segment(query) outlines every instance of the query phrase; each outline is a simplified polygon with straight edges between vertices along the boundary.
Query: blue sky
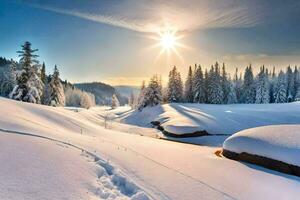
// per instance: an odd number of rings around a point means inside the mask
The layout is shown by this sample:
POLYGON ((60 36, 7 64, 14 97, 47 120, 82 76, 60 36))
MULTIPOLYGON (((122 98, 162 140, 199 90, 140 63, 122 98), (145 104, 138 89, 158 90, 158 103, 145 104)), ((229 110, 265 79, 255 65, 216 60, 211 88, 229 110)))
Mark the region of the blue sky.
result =
POLYGON ((224 1, 194 0, 187 1, 179 0, 168 1, 158 0, 147 1, 143 0, 89 0, 85 1, 75 0, 55 1, 51 0, 0 0, 0 36, 1 40, 0 55, 10 58, 17 58, 16 52, 24 41, 29 40, 35 48, 39 48, 40 61, 45 61, 48 72, 52 71, 54 64, 58 64, 62 77, 74 82, 95 81, 102 81, 114 84, 126 84, 135 85, 155 73, 166 77, 172 65, 177 65, 184 75, 188 66, 198 62, 204 67, 208 67, 217 60, 226 63, 229 70, 238 67, 242 69, 251 62, 254 66, 258 67, 262 64, 269 66, 275 65, 278 69, 289 65, 300 65, 300 1, 295 1, 255 0, 251 1, 223 0, 224 1), (159 56, 160 47, 149 48, 158 42, 150 39, 167 26, 176 29, 178 35, 184 36, 180 41, 186 48, 176 47, 179 56, 172 52, 169 56, 165 53, 159 56))

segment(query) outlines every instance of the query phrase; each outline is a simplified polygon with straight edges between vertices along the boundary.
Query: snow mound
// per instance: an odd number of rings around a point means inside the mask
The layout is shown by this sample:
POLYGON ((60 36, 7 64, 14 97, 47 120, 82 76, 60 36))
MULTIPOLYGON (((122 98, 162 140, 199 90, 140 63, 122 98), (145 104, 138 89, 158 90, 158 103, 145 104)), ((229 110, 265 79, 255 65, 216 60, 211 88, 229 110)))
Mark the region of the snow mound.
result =
POLYGON ((137 111, 124 115, 121 121, 124 123, 147 127, 151 127, 150 121, 158 121, 164 130, 178 135, 204 131, 210 134, 226 134, 230 135, 242 130, 260 126, 284 124, 300 124, 300 102, 293 102, 295 103, 277 104, 243 104, 221 105, 197 104, 178 103, 166 104, 149 108, 145 108, 141 113, 137 111))
POLYGON ((275 125, 271 126, 268 126, 249 129, 239 132, 231 136, 224 142, 223 147, 225 150, 239 154, 244 152, 249 154, 256 155, 283 162, 291 165, 300 166, 300 125, 275 125))

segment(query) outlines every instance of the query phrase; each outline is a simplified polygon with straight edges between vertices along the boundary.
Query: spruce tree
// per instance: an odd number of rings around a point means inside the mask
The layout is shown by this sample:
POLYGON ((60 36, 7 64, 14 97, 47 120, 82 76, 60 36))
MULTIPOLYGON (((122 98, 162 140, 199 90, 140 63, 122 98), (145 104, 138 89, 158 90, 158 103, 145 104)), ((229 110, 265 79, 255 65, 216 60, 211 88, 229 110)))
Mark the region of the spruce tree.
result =
POLYGON ((294 77, 293 77, 294 75, 290 66, 287 67, 286 75, 287 91, 287 100, 288 102, 292 102, 294 98, 295 91, 293 90, 295 90, 294 83, 294 77))
POLYGON ((227 102, 225 103, 230 104, 236 104, 237 102, 236 91, 234 87, 233 83, 229 77, 229 92, 227 96, 227 102))
POLYGON ((137 107, 140 112, 146 105, 145 104, 145 100, 144 102, 146 90, 145 81, 143 81, 141 86, 140 91, 137 102, 137 107))
POLYGON ((241 74, 239 78, 238 73, 238 68, 236 68, 233 82, 235 90, 236 90, 236 94, 238 102, 243 102, 241 101, 242 97, 242 81, 241 74))
POLYGON ((192 103, 194 99, 193 88, 193 74, 191 66, 190 65, 187 77, 185 84, 184 94, 185 100, 186 102, 191 103, 192 103))
POLYGON ((287 96, 286 88, 287 88, 285 75, 282 70, 281 72, 280 70, 276 84, 276 86, 274 88, 274 102, 277 103, 285 103, 287 101, 287 97, 286 94, 287 96))
POLYGON ((228 97, 230 90, 230 83, 229 83, 225 67, 225 63, 223 63, 222 68, 221 82, 221 86, 223 91, 223 103, 226 103, 228 101, 228 97))
POLYGON ((254 79, 251 64, 248 68, 247 66, 245 72, 244 76, 244 80, 242 88, 242 95, 241 102, 244 103, 250 104, 255 102, 255 90, 254 79))
POLYGON ((205 94, 205 81, 204 79, 202 70, 200 64, 199 66, 195 68, 195 70, 193 78, 193 86, 194 102, 197 103, 205 103, 206 99, 205 94))
POLYGON ((47 105, 58 107, 59 106, 64 106, 65 104, 65 97, 64 90, 63 86, 59 77, 59 71, 56 65, 55 65, 53 74, 49 83, 50 84, 47 84, 45 91, 45 97, 44 103, 47 105))
POLYGON ((46 78, 47 80, 46 74, 45 63, 43 62, 41 70, 41 73, 40 77, 43 83, 46 84, 46 78))
POLYGON ((215 104, 222 104, 223 102, 224 96, 222 88, 221 81, 220 69, 218 63, 216 63, 214 68, 213 65, 208 75, 208 103, 215 104))
POLYGON ((256 98, 255 103, 262 104, 264 104, 269 103, 270 99, 269 92, 269 85, 266 72, 264 65, 262 68, 261 66, 260 73, 259 73, 257 78, 256 91, 256 98))
POLYGON ((171 71, 170 71, 169 75, 169 79, 167 91, 167 98, 168 102, 182 102, 183 96, 183 86, 180 74, 177 70, 176 66, 175 65, 171 71))
POLYGON ((30 42, 26 42, 21 46, 23 50, 17 52, 21 58, 20 61, 22 68, 21 72, 18 75, 16 79, 17 79, 17 84, 12 91, 10 95, 10 98, 21 101, 29 102, 34 103, 41 103, 41 97, 43 92, 44 86, 39 76, 39 68, 38 61, 35 59, 39 56, 34 54, 39 49, 33 49, 31 48, 31 44, 30 42))
POLYGON ((144 104, 143 102, 144 107, 149 106, 154 106, 162 103, 162 88, 160 78, 159 79, 158 75, 154 75, 150 80, 148 86, 145 91, 144 104))

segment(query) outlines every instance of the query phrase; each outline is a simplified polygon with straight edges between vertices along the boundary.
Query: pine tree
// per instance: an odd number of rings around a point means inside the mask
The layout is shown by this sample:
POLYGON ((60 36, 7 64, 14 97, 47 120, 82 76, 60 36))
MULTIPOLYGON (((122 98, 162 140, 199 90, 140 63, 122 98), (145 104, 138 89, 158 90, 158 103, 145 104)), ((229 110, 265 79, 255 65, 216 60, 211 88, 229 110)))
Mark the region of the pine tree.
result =
POLYGON ((225 67, 225 63, 223 63, 222 70, 221 82, 221 86, 223 91, 223 103, 226 103, 228 101, 228 97, 230 90, 230 83, 229 83, 225 67))
POLYGON ((244 103, 250 104, 255 102, 255 90, 254 79, 251 64, 248 68, 247 66, 245 71, 244 78, 244 82, 242 88, 242 97, 241 102, 244 103))
POLYGON ((229 92, 227 96, 227 104, 233 104, 237 103, 236 91, 232 82, 230 78, 229 79, 229 92))
POLYGON ((46 84, 46 78, 47 80, 46 73, 45 69, 46 71, 45 67, 45 63, 43 62, 41 70, 41 74, 40 77, 43 83, 46 84))
POLYGON ((113 94, 111 102, 111 108, 114 109, 118 107, 119 107, 120 103, 119 105, 119 101, 116 94, 113 94))
POLYGON ((140 91, 137 102, 137 107, 140 112, 146 105, 144 105, 145 101, 144 102, 146 90, 145 81, 143 81, 141 86, 140 91))
POLYGON ((195 68, 193 79, 193 88, 194 100, 192 100, 196 103, 205 103, 206 100, 205 95, 205 81, 204 79, 202 70, 200 64, 199 66, 195 68))
POLYGON ((175 65, 171 71, 170 71, 169 75, 169 79, 167 92, 167 96, 168 102, 181 102, 183 98, 183 85, 181 79, 180 73, 177 70, 175 65))
POLYGON ((287 93, 286 91, 287 85, 286 87, 286 82, 285 73, 284 75, 283 71, 279 71, 281 72, 279 73, 275 88, 274 89, 274 102, 277 103, 285 103, 287 100, 287 95, 286 97, 287 93))
POLYGON ((300 79, 299 72, 297 66, 295 66, 293 75, 294 81, 292 82, 294 82, 293 97, 295 98, 296 95, 300 84, 300 79))
POLYGON ((262 104, 264 104, 269 103, 270 99, 269 92, 269 85, 266 72, 264 65, 261 69, 259 74, 258 75, 256 89, 256 98, 255 103, 262 104))
POLYGON ((34 52, 38 51, 37 49, 33 49, 31 48, 31 44, 30 42, 26 42, 21 46, 23 50, 17 52, 21 58, 20 61, 22 68, 21 72, 18 75, 16 79, 17 79, 17 84, 12 91, 10 95, 10 98, 21 101, 29 102, 34 103, 41 103, 41 97, 43 92, 43 88, 44 86, 39 76, 39 68, 38 61, 35 59, 39 56, 34 54, 34 52))
POLYGON ((272 74, 270 74, 269 78, 269 82, 270 88, 269 86, 270 90, 270 103, 275 103, 275 97, 274 99, 275 92, 276 78, 275 67, 273 67, 272 74))
POLYGON ((295 90, 294 85, 294 79, 292 70, 290 66, 287 67, 286 75, 287 91, 287 98, 288 102, 292 102, 294 100, 294 96, 293 95, 297 92, 293 91, 295 90))
POLYGON ((185 101, 189 103, 192 103, 194 99, 193 88, 193 74, 191 66, 190 65, 187 77, 185 84, 184 97, 185 95, 185 101))
POLYGON ((151 107, 162 103, 162 88, 160 78, 157 76, 159 75, 154 75, 150 80, 150 81, 147 88, 146 87, 144 101, 143 105, 144 107, 149 106, 151 107))
POLYGON ((239 78, 238 73, 238 68, 236 68, 233 82, 236 93, 237 98, 238 102, 242 102, 242 81, 241 74, 239 78))
POLYGON ((53 74, 49 83, 50 84, 47 84, 45 91, 44 103, 47 105, 58 107, 59 106, 64 106, 65 104, 65 97, 64 90, 63 86, 59 77, 59 71, 56 65, 55 65, 53 74))
POLYGON ((224 96, 221 83, 221 78, 220 71, 218 63, 216 63, 214 68, 213 65, 208 75, 208 103, 217 104, 222 104, 223 102, 224 96))

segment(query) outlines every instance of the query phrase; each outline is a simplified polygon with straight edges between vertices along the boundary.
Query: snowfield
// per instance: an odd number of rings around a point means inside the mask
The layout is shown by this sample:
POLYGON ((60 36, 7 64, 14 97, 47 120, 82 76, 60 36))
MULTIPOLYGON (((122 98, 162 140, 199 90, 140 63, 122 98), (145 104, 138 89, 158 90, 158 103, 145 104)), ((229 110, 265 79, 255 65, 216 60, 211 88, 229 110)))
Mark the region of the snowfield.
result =
POLYGON ((283 124, 300 124, 300 105, 299 101, 294 103, 284 104, 242 104, 222 105, 200 104, 183 104, 185 103, 177 104, 175 103, 158 106, 150 108, 145 108, 142 112, 136 111, 128 112, 118 117, 121 122, 138 126, 147 127, 151 126, 150 121, 159 121, 164 130, 176 134, 192 133, 198 131, 206 131, 210 134, 225 134, 230 135, 242 130, 260 126, 283 124))
POLYGON ((70 199, 74 200, 89 199, 131 199, 136 200, 138 199, 145 200, 149 199, 141 190, 123 176, 108 163, 89 153, 70 145, 56 141, 50 140, 46 138, 42 138, 11 133, 0 132, 0 144, 1 148, 0 155, 0 199, 70 199))
POLYGON ((300 167, 300 125, 278 125, 274 126, 270 126, 254 128, 245 130, 235 134, 230 137, 224 142, 223 147, 225 149, 237 153, 247 152, 248 153, 265 157, 284 162, 290 164, 295 165, 300 167))
MULTIPOLYGON (((43 182, 42 186, 49 183, 33 173, 44 174, 49 167, 49 174, 55 173, 55 183, 61 187, 47 188, 46 194, 55 195, 53 199, 77 199, 67 195, 72 194, 87 200, 90 196, 96 199, 109 199, 96 192, 98 188, 105 189, 110 194, 117 194, 119 199, 133 199, 137 200, 152 199, 192 200, 199 199, 211 200, 220 199, 237 199, 241 200, 260 199, 298 199, 300 195, 300 178, 276 172, 252 165, 238 162, 221 157, 216 156, 215 152, 221 149, 208 141, 202 146, 186 144, 146 137, 141 134, 128 134, 115 129, 120 123, 113 123, 112 130, 104 128, 102 119, 105 112, 95 109, 74 111, 63 108, 56 108, 13 101, 8 99, 0 98, 1 115, 0 120, 0 130, 1 152, 0 181, 1 195, 5 195, 2 199, 24 199, 35 187, 36 183, 43 182), (16 159, 21 159, 23 169, 26 165, 34 170, 31 174, 27 174, 27 181, 22 182, 23 175, 17 174, 18 162, 13 156, 6 155, 16 155, 16 159), (23 148, 4 146, 16 143, 28 146, 23 148), (30 177, 35 177, 31 187, 28 183, 30 177), (66 184, 66 195, 61 191, 66 184), (71 168, 69 174, 62 173, 69 168, 71 168), (56 144, 68 145, 68 149, 56 144), (71 184, 77 184, 75 188, 71 188, 71 184), (106 186, 110 189, 110 184, 114 190, 108 190, 106 186), (59 167, 52 163, 59 163, 59 167), (17 190, 20 196, 15 195, 17 190), (3 138, 13 135, 11 138, 3 138), (103 177, 104 181, 98 181, 103 177), (48 138, 37 138, 36 136, 48 138), (82 154, 78 148, 83 150, 82 154)), ((281 105, 272 110, 270 105, 263 105, 254 112, 249 111, 252 117, 235 117, 237 121, 241 118, 254 121, 259 122, 252 116, 257 116, 263 123, 281 123, 284 118, 281 114, 293 123, 299 118, 298 103, 281 105), (273 119, 266 119, 272 114, 273 119)), ((140 120, 134 123, 149 123, 145 116, 139 118, 130 111, 115 114, 119 120, 133 120, 134 115, 140 120)), ((205 119, 214 112, 223 113, 222 111, 209 106, 203 106, 211 109, 210 114, 203 114, 195 113, 190 118, 200 123, 202 121, 195 119, 200 115, 205 119)), ((120 129, 131 130, 142 130, 135 126, 126 124, 120 129)), ((210 116, 208 122, 216 128, 219 121, 210 116)), ((228 106, 233 113, 246 107, 237 105, 237 109, 233 106, 228 106)), ((240 129, 247 125, 240 120, 233 129, 240 129)), ((224 122, 219 125, 226 128, 226 123, 232 121, 223 116, 224 122)), ((200 111, 198 106, 186 105, 190 108, 200 111)), ((141 127, 150 131, 150 127, 141 127)), ((173 105, 165 105, 166 109, 173 105)), ((179 105, 179 109, 186 104, 179 105)), ((219 127, 220 132, 215 133, 223 133, 219 127)))

